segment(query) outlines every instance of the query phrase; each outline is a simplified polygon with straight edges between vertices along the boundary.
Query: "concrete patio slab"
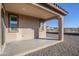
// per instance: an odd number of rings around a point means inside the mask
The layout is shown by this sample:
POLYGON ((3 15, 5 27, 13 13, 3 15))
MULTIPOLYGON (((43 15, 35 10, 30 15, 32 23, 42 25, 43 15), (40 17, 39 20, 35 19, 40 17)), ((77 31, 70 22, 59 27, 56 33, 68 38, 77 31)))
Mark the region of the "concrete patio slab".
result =
POLYGON ((18 41, 6 44, 5 50, 4 50, 3 54, 0 55, 5 56, 11 56, 18 55, 16 56, 25 55, 36 51, 47 47, 55 44, 61 42, 61 41, 56 40, 52 40, 38 39, 34 39, 30 40, 26 40, 18 41))

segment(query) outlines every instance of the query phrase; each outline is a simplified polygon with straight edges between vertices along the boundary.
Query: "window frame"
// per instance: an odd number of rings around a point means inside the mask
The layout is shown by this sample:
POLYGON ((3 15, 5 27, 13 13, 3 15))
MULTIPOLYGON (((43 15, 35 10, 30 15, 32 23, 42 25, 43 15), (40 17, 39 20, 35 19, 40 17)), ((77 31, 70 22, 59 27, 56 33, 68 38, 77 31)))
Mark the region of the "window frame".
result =
POLYGON ((18 32, 19 23, 19 19, 18 15, 12 13, 8 13, 8 29, 9 27, 8 32, 10 33, 14 33, 18 32), (16 30, 13 31, 11 28, 11 23, 10 25, 11 17, 12 16, 17 17, 17 21, 16 30))

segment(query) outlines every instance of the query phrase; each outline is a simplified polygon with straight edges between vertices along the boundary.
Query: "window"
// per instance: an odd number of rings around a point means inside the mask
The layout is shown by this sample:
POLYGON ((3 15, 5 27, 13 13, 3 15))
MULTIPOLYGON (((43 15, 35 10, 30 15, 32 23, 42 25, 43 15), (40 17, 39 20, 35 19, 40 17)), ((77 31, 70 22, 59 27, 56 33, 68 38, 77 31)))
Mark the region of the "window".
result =
POLYGON ((18 17, 15 15, 9 15, 9 24, 10 32, 17 32, 18 31, 17 26, 18 28, 18 17))

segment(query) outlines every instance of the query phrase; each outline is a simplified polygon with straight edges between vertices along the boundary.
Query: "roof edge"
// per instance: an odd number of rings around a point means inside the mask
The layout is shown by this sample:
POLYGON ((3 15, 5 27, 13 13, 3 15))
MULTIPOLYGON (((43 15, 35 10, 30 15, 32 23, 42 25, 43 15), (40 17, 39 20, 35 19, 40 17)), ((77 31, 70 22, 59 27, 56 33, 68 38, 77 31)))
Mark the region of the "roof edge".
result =
POLYGON ((68 12, 56 4, 54 3, 38 3, 36 4, 42 5, 42 6, 50 9, 51 10, 56 12, 57 10, 60 14, 64 15, 67 15, 68 13, 68 12))

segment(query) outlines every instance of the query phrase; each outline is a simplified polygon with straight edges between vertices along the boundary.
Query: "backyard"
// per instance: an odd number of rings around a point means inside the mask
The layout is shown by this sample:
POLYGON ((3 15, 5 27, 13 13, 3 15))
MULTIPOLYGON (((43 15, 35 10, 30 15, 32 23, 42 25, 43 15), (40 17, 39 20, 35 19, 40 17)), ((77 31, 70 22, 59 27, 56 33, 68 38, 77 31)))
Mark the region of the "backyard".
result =
MULTIPOLYGON (((79 56, 79 35, 65 35, 65 37, 63 38, 65 38, 63 42, 61 43, 59 43, 55 45, 45 48, 40 50, 27 55, 25 56, 79 56)), ((52 38, 57 39, 57 34, 47 34, 47 36, 54 37, 52 38)))

